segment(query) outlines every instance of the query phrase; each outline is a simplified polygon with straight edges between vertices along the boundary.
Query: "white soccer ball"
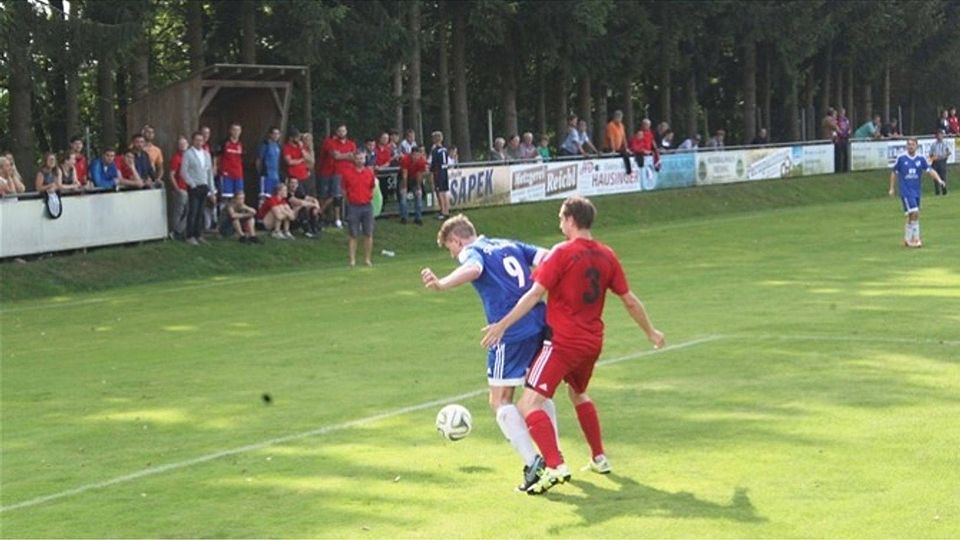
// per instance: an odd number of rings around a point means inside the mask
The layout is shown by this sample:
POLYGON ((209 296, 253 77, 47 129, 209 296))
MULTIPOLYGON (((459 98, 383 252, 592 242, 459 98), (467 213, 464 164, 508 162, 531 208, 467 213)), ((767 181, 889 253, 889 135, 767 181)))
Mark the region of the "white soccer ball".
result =
POLYGON ((468 409, 458 404, 451 404, 442 408, 439 412, 436 419, 436 427, 441 436, 451 441, 457 441, 463 439, 471 432, 472 426, 472 416, 468 409))

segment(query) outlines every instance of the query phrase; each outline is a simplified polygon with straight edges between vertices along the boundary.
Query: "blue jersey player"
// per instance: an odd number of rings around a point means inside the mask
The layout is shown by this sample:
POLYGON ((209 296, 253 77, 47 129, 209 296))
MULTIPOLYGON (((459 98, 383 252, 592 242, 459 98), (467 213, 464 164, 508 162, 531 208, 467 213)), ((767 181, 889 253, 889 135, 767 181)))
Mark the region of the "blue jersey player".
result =
POLYGON ((903 246, 917 248, 921 247, 919 219, 921 192, 921 178, 924 172, 930 173, 939 184, 944 185, 943 181, 935 170, 931 168, 925 157, 917 153, 918 142, 916 138, 910 138, 907 142, 907 153, 898 157, 892 168, 888 194, 893 197, 895 180, 899 179, 899 192, 903 209, 907 217, 905 227, 903 246))
MULTIPOLYGON (((472 223, 462 214, 446 220, 438 233, 438 245, 447 249, 460 264, 458 268, 443 278, 438 278, 430 268, 421 270, 421 278, 427 288, 439 291, 450 289, 471 282, 481 298, 488 323, 496 322, 505 316, 532 285, 531 269, 546 256, 547 250, 511 240, 491 239, 478 235, 472 223)), ((506 333, 500 343, 488 349, 487 376, 490 389, 489 402, 502 431, 524 462, 524 481, 517 489, 524 491, 538 479, 538 473, 543 467, 543 460, 536 452, 522 415, 513 403, 514 388, 524 385, 526 372, 541 349, 545 324, 544 320, 545 308, 541 302, 506 333)), ((556 426, 556 415, 552 399, 545 409, 556 426)))

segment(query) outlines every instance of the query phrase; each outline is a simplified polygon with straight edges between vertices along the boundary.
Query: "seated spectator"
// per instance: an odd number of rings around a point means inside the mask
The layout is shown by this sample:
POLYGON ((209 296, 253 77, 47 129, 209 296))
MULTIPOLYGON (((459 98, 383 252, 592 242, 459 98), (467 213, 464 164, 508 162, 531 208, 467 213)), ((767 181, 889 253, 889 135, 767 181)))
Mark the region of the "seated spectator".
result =
POLYGON ((35 192, 54 192, 60 190, 61 180, 61 176, 58 164, 57 156, 53 153, 45 153, 35 178, 35 192))
POLYGON ((521 159, 531 160, 532 159, 536 159, 538 155, 536 146, 533 141, 534 139, 532 132, 525 132, 522 137, 522 141, 520 145, 520 153, 521 159))
POLYGON ((66 192, 74 192, 83 190, 85 188, 79 182, 76 170, 75 153, 71 151, 66 151, 59 154, 58 158, 61 181, 61 191, 66 192))
POLYGON ((766 128, 760 128, 753 140, 751 141, 751 145, 764 145, 769 144, 769 140, 766 128))
POLYGON ((938 121, 935 131, 935 134, 937 130, 943 130, 944 133, 950 133, 950 128, 949 111, 944 108, 938 121))
POLYGON ((725 133, 725 129, 718 129, 715 133, 715 135, 709 139, 705 145, 706 148, 715 149, 722 149, 726 146, 724 145, 725 133))
POLYGON ((307 238, 313 238, 320 234, 320 227, 319 223, 321 206, 319 200, 315 197, 309 195, 306 190, 304 185, 295 178, 290 178, 288 181, 288 193, 287 202, 296 215, 296 219, 307 238))
POLYGON ((521 160, 520 136, 515 134, 510 137, 510 138, 506 146, 505 151, 508 160, 521 160))
POLYGON ((459 162, 459 155, 457 146, 451 145, 448 150, 447 165, 453 165, 459 162))
POLYGON ((412 192, 414 196, 414 220, 417 225, 423 225, 422 216, 423 182, 428 168, 422 147, 414 147, 412 153, 401 158, 401 177, 398 186, 398 199, 400 207, 401 224, 406 224, 408 216, 407 201, 407 193, 412 192))
POLYGON ((508 158, 504 148, 506 143, 505 139, 501 137, 494 138, 494 141, 488 161, 506 161, 508 158))
POLYGON ((94 159, 90 164, 90 179, 96 188, 105 189, 117 189, 120 175, 116 165, 116 151, 112 148, 105 148, 100 157, 94 159))
POLYGON ((585 120, 580 120, 578 124, 579 141, 581 150, 581 154, 585 155, 590 154, 599 154, 598 149, 593 144, 590 138, 587 123, 585 120))
POLYGON ((0 155, 0 195, 23 193, 23 190, 18 190, 16 182, 14 180, 14 169, 11 160, 4 155, 0 155))
POLYGON ((263 201, 257 211, 256 218, 262 221, 265 227, 268 231, 272 231, 271 237, 282 240, 292 240, 296 238, 290 233, 290 224, 296 218, 295 214, 287 201, 288 193, 286 184, 281 183, 275 187, 273 195, 263 201))
POLYGON ((567 133, 565 138, 560 146, 559 153, 560 156, 565 156, 578 155, 583 154, 580 143, 581 138, 577 128, 577 115, 569 115, 568 120, 567 133))
POLYGON ((659 123, 655 133, 655 142, 658 148, 664 148, 663 143, 663 139, 667 131, 670 130, 670 126, 668 122, 663 121, 659 123))
POLYGON ((226 207, 226 212, 227 222, 232 225, 232 231, 224 236, 229 236, 235 234, 239 235, 239 243, 259 243, 254 227, 256 212, 253 208, 245 204, 245 193, 241 190, 229 201, 226 207))
POLYGON ((701 140, 701 134, 694 134, 693 136, 688 138, 683 141, 679 147, 679 150, 694 150, 698 148, 700 144, 701 140))
POLYGON ((25 184, 17 168, 15 159, 11 151, 7 151, 3 155, 8 161, 11 168, 10 178, 8 178, 13 184, 14 189, 16 193, 24 193, 26 190, 25 184))
POLYGON ((660 146, 664 150, 671 150, 673 147, 674 132, 669 128, 663 133, 660 146))
POLYGON ((902 137, 902 134, 898 124, 898 119, 892 119, 881 127, 881 138, 898 138, 902 137))
POLYGON ((132 150, 127 150, 123 155, 115 157, 115 162, 118 173, 117 181, 120 186, 139 189, 146 187, 145 183, 140 176, 136 166, 136 158, 132 150))
POLYGON ((638 167, 642 169, 646 165, 650 165, 658 169, 660 160, 659 150, 655 142, 655 136, 651 128, 651 123, 649 119, 644 118, 628 144, 628 149, 635 157, 638 167))
POLYGON ((74 153, 74 157, 76 174, 76 178, 79 184, 87 189, 89 177, 88 172, 89 168, 87 159, 83 151, 84 144, 82 136, 75 135, 70 138, 70 151, 74 153))
POLYGON ((858 140, 873 139, 877 139, 881 136, 879 127, 881 122, 879 115, 875 115, 872 120, 869 120, 855 130, 853 135, 853 139, 858 140))
POLYGON ((550 138, 546 135, 542 135, 540 138, 539 144, 537 147, 537 152, 540 158, 544 160, 549 160, 551 157, 551 153, 549 147, 550 138))

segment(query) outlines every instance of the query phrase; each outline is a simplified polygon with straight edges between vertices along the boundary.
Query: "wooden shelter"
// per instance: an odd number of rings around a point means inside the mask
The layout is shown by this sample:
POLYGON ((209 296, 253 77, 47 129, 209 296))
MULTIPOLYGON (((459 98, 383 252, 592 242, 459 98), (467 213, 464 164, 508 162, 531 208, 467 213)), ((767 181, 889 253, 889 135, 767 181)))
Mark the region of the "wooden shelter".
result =
POLYGON ((165 86, 128 105, 127 114, 127 133, 136 133, 146 124, 152 125, 156 132, 155 142, 162 150, 167 161, 176 149, 176 140, 179 135, 189 136, 201 126, 209 126, 211 130, 211 143, 214 147, 227 137, 229 125, 235 122, 243 127, 242 137, 245 153, 244 158, 246 189, 250 196, 257 188, 257 178, 254 166, 257 146, 271 126, 279 127, 284 135, 288 127, 293 126, 304 132, 312 130, 311 92, 309 67, 304 66, 216 64, 206 67, 188 78, 165 86), (293 122, 289 116, 294 83, 302 94, 304 115, 301 122, 293 122))

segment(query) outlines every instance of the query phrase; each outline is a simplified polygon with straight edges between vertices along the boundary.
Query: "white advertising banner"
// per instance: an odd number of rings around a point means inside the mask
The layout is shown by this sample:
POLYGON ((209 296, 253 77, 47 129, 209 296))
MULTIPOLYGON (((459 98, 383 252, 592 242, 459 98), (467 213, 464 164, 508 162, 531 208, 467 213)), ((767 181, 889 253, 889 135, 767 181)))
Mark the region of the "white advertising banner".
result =
MULTIPOLYGON (((866 141, 852 141, 850 150, 851 158, 851 170, 856 171, 888 168, 893 164, 898 156, 906 152, 907 139, 896 139, 892 140, 866 141)), ((918 154, 928 157, 930 148, 935 141, 933 137, 918 138, 918 154)), ((944 138, 945 142, 955 148, 959 139, 951 138, 944 138)), ((957 152, 954 151, 947 163, 957 163, 957 152)))
POLYGON ((818 145, 805 145, 801 147, 794 147, 794 150, 800 150, 800 159, 794 158, 794 162, 802 164, 801 176, 829 174, 835 172, 835 149, 833 144, 820 144, 818 145))
POLYGON ((697 185, 710 185, 745 181, 747 172, 745 162, 745 152, 740 150, 733 150, 729 151, 709 151, 697 152, 697 185))

